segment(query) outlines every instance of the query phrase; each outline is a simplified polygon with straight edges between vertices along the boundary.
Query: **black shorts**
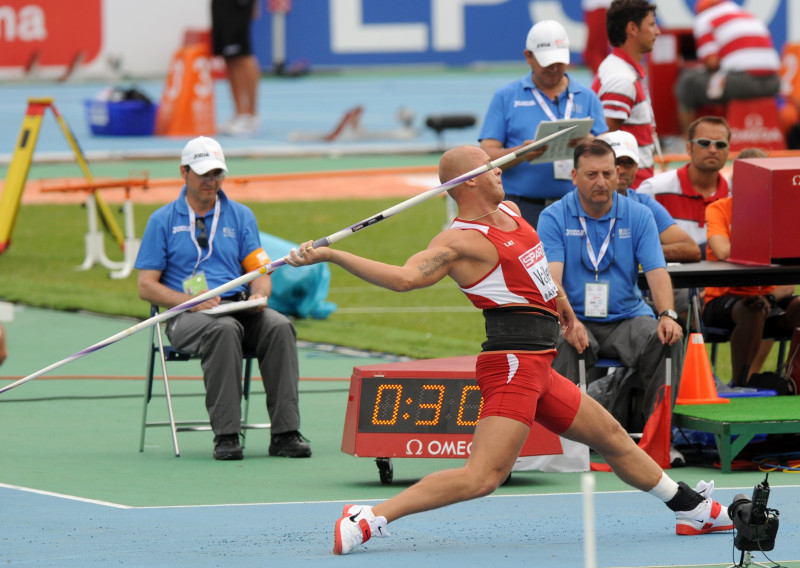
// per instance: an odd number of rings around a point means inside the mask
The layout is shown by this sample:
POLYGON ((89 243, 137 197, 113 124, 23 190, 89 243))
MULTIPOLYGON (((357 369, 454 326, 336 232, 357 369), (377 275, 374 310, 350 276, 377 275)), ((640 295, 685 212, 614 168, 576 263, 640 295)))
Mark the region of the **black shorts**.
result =
MULTIPOLYGON (((740 295, 728 294, 712 299, 705 307, 703 311, 703 323, 707 326, 727 329, 731 330, 735 327, 735 323, 732 318, 732 311, 735 304, 749 297, 740 295)), ((772 337, 779 335, 780 331, 777 325, 777 320, 785 314, 785 310, 788 306, 795 296, 789 296, 776 303, 772 308, 765 324, 763 336, 768 337, 772 337)))
POLYGON ((212 0, 211 6, 212 26, 212 38, 213 54, 227 58, 233 58, 252 54, 252 48, 250 39, 251 23, 253 17, 255 0, 212 0))

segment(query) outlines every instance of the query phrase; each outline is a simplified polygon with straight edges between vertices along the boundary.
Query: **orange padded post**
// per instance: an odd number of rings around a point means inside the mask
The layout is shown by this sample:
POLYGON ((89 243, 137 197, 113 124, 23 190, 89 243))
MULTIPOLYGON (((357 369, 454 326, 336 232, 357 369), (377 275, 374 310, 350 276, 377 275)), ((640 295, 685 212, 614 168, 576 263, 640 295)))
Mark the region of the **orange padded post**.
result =
POLYGON ((186 136, 211 135, 215 133, 214 86, 211 71, 211 52, 208 42, 201 42, 179 48, 171 61, 166 85, 161 99, 156 118, 155 135, 186 136))

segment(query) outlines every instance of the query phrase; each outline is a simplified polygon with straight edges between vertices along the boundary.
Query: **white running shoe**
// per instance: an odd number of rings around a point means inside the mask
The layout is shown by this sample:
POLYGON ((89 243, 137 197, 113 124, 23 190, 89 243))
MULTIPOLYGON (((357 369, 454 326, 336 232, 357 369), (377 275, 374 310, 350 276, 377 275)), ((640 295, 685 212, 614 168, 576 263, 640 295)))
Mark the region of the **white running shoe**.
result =
POLYGON ((368 541, 372 536, 379 537, 388 537, 390 533, 386 532, 386 519, 382 517, 375 517, 370 506, 354 505, 349 504, 344 506, 341 518, 336 522, 334 534, 334 542, 333 553, 337 555, 347 554, 356 547, 368 541))
POLYGON ((253 136, 257 133, 260 121, 258 116, 247 114, 235 116, 220 126, 219 131, 223 134, 230 136, 241 137, 246 137, 253 136))
POLYGON ((697 535, 732 530, 734 526, 728 514, 727 508, 710 498, 714 488, 714 481, 706 482, 702 480, 696 486, 695 491, 703 497, 704 501, 691 511, 676 511, 676 535, 697 535))

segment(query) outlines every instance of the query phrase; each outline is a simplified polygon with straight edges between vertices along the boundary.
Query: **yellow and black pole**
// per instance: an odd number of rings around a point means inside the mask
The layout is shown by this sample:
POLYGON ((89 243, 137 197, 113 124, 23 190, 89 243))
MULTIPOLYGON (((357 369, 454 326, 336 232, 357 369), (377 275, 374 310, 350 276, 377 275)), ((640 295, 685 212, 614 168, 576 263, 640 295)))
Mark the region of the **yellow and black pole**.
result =
MULTIPOLYGON (((59 126, 64 134, 73 151, 85 177, 91 184, 93 177, 85 157, 74 135, 66 121, 57 110, 51 97, 28 98, 28 106, 22 124, 16 147, 7 173, 2 195, 0 199, 0 254, 9 247, 27 177, 44 115, 48 107, 52 110, 59 126)), ((98 210, 106 226, 120 247, 124 247, 125 237, 111 210, 99 194, 95 194, 98 210)))

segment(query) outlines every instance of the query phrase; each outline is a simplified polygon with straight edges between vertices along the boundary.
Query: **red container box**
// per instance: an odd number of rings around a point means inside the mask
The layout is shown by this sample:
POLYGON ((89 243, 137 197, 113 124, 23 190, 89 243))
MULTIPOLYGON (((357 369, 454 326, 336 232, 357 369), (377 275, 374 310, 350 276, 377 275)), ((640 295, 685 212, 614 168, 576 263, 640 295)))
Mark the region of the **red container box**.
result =
POLYGON ((800 208, 800 158, 788 157, 784 158, 762 158, 735 160, 732 185, 734 196, 732 207, 731 232, 731 255, 729 260, 736 263, 765 265, 773 263, 780 264, 800 264, 800 224, 797 219, 800 208))

